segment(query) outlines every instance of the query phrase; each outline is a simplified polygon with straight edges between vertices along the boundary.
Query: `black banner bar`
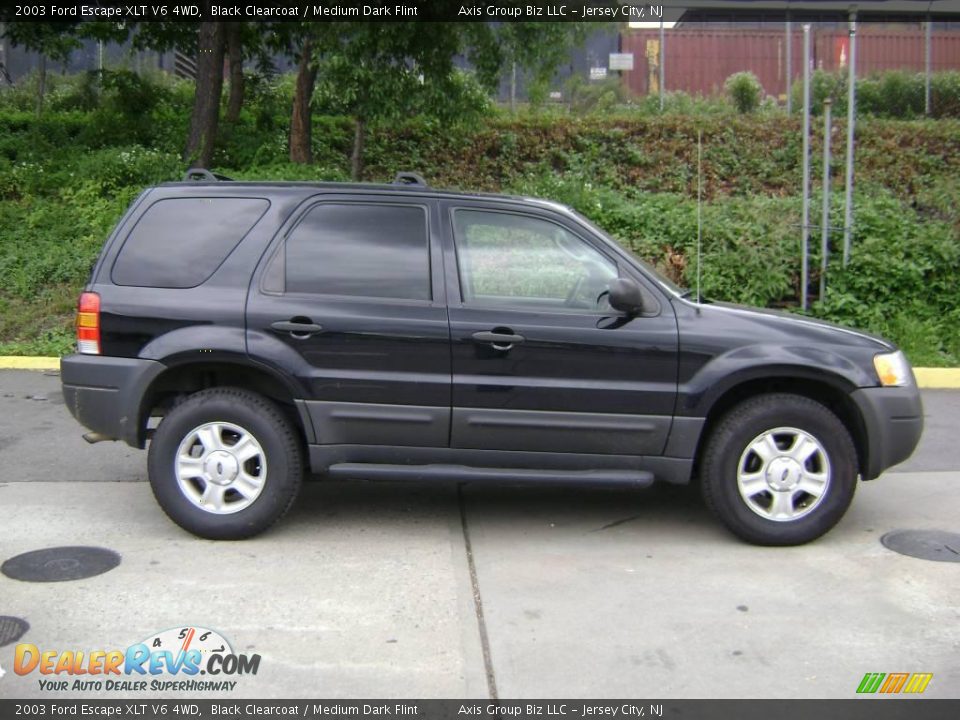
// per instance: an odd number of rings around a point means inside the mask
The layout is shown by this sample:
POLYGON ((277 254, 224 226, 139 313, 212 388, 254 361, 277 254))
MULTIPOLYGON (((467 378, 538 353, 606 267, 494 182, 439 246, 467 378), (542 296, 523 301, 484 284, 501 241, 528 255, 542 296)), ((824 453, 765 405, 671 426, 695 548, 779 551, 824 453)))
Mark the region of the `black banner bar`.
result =
POLYGON ((112 22, 241 20, 268 21, 386 21, 537 21, 552 22, 575 21, 597 22, 678 20, 685 10, 678 4, 607 0, 580 0, 549 2, 538 0, 486 2, 434 0, 370 0, 366 2, 319 0, 178 0, 40 0, 11 4, 0 12, 1 19, 19 21, 108 21, 112 22))
POLYGON ((952 720, 960 716, 960 700, 928 700, 918 697, 913 699, 867 698, 844 700, 665 700, 660 699, 626 700, 316 700, 161 700, 143 699, 119 700, 0 700, 0 718, 7 720, 22 718, 45 720, 56 718, 111 718, 219 720, 243 718, 304 718, 308 720, 411 718, 418 720, 564 720, 586 718, 626 720, 669 718, 724 720, 921 720, 952 720))
MULTIPOLYGON (((0 8, 0 20, 61 22, 84 21, 139 22, 153 21, 182 22, 243 20, 281 22, 379 21, 576 22, 617 22, 674 23, 688 16, 700 22, 721 19, 727 23, 743 12, 746 19, 772 18, 783 14, 786 4, 781 0, 661 0, 656 3, 636 0, 499 0, 495 2, 462 0, 194 0, 40 0, 19 2, 14 0, 0 8)), ((872 14, 903 19, 945 18, 960 13, 960 0, 860 0, 856 5, 862 20, 869 21, 872 14)), ((788 8, 796 20, 807 14, 813 19, 849 12, 851 0, 792 0, 788 8)))

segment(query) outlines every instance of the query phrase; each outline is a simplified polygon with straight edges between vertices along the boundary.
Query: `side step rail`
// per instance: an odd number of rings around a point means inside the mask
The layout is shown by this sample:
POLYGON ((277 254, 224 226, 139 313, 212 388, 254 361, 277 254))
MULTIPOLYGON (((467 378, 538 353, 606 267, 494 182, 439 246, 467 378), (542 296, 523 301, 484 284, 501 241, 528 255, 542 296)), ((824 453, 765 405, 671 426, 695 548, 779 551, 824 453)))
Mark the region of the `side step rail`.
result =
POLYGON ((601 470, 571 471, 540 469, 490 468, 440 464, 422 465, 355 463, 338 463, 329 467, 328 476, 338 479, 394 480, 463 482, 474 481, 486 481, 524 484, 528 483, 594 485, 598 484, 629 485, 636 487, 646 487, 653 483, 654 475, 648 471, 607 469, 601 470))

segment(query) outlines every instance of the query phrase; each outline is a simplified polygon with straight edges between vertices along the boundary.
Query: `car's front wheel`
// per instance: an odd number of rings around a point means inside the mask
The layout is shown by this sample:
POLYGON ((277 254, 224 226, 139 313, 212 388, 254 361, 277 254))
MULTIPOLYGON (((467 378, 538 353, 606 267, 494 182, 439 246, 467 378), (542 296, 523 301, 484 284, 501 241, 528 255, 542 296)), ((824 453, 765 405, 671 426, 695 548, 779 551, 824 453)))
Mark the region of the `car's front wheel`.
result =
POLYGON ((754 397, 733 408, 717 424, 708 438, 701 461, 701 487, 706 504, 733 533, 750 542, 763 545, 795 545, 805 543, 821 536, 837 524, 849 506, 855 492, 858 473, 856 452, 849 433, 838 417, 825 406, 807 397, 777 393, 754 397))
POLYGON ((237 388, 215 388, 195 393, 172 408, 159 425, 149 447, 148 467, 151 486, 158 503, 172 520, 185 529, 201 537, 213 539, 241 539, 263 532, 283 516, 292 504, 299 489, 303 473, 302 454, 296 430, 276 404, 260 395, 237 388))

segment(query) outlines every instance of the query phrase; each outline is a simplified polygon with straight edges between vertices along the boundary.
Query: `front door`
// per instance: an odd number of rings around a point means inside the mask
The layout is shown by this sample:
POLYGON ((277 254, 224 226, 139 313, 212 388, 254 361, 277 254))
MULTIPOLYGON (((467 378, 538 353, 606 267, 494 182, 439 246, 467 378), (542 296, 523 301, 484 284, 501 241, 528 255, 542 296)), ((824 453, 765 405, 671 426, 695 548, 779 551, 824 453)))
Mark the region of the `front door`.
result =
POLYGON ((587 229, 569 217, 543 209, 504 207, 478 201, 448 203, 443 209, 447 225, 446 272, 450 310, 453 382, 451 447, 500 450, 643 455, 662 454, 669 429, 676 395, 677 331, 672 306, 641 275, 587 229), (623 274, 641 282, 645 297, 644 313, 631 318, 610 309, 605 292, 612 280, 623 274))
POLYGON ((448 446, 450 409, 450 372, 449 331, 439 255, 435 201, 405 195, 393 197, 322 195, 302 209, 267 256, 262 273, 253 280, 248 303, 248 350, 254 357, 267 359, 298 379, 317 444, 336 444, 448 446))

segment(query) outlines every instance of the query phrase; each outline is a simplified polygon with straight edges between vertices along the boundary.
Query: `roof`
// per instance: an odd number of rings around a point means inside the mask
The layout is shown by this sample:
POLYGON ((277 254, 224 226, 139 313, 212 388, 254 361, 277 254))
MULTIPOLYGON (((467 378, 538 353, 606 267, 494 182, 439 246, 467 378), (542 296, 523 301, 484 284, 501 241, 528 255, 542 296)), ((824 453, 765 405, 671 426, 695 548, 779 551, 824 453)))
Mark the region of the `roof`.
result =
POLYGON ((239 181, 226 178, 222 180, 185 180, 160 183, 157 187, 215 187, 222 190, 232 187, 250 189, 260 188, 300 190, 323 190, 343 192, 384 192, 426 196, 434 198, 461 199, 484 199, 503 200, 526 203, 567 213, 573 212, 571 208, 555 201, 529 196, 482 192, 471 192, 449 189, 441 189, 422 184, 388 183, 284 181, 255 181, 245 180, 239 181))

